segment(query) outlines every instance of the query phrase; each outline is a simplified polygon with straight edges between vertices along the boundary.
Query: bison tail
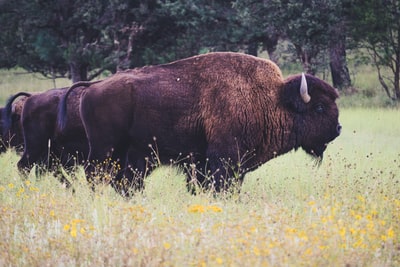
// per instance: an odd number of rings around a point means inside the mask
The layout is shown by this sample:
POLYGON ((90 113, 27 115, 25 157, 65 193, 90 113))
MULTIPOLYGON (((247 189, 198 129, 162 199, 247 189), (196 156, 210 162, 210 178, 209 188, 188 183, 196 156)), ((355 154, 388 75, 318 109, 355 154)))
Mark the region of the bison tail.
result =
POLYGON ((58 108, 57 121, 57 127, 61 132, 65 127, 67 119, 66 117, 67 109, 67 98, 72 87, 61 97, 58 108))
POLYGON ((17 98, 21 96, 29 97, 32 95, 29 93, 24 92, 20 92, 16 94, 9 97, 3 110, 1 121, 2 119, 3 133, 1 134, 5 135, 11 128, 12 124, 12 105, 13 103, 17 98))
POLYGON ((75 88, 82 87, 88 87, 93 84, 100 82, 101 81, 88 82, 90 81, 79 81, 81 82, 74 83, 61 98, 59 105, 57 117, 57 127, 59 131, 62 131, 65 127, 67 123, 67 99, 69 95, 75 88))

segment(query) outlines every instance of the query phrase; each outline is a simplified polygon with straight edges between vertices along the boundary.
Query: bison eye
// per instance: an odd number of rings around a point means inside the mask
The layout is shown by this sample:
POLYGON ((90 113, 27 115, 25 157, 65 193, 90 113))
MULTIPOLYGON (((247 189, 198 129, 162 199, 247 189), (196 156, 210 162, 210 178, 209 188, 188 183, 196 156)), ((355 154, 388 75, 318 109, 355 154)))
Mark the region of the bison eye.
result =
POLYGON ((315 110, 317 113, 321 113, 324 112, 325 108, 323 104, 320 103, 315 106, 315 110))

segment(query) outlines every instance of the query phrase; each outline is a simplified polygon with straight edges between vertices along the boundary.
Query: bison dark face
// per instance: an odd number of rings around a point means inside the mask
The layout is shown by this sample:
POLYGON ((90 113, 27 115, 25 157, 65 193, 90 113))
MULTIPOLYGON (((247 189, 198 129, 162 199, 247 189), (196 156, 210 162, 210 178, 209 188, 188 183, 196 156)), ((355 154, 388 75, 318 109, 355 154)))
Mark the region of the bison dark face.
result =
POLYGON ((5 108, 0 108, 0 153, 2 153, 6 151, 6 149, 3 143, 3 122, 2 118, 3 110, 5 108))
POLYGON ((341 126, 338 120, 339 112, 335 101, 338 97, 337 91, 328 84, 321 80, 309 75, 301 75, 291 77, 286 80, 284 100, 290 111, 294 113, 293 131, 297 132, 297 141, 296 148, 301 147, 309 154, 315 157, 322 159, 323 155, 328 143, 338 137, 341 131, 341 126))
POLYGON ((21 130, 20 120, 22 109, 26 100, 31 94, 24 92, 20 92, 8 98, 6 105, 1 110, 0 114, 1 122, 0 131, 1 137, 2 146, 0 152, 4 152, 8 147, 14 147, 19 152, 22 147, 23 143, 22 128, 21 130))

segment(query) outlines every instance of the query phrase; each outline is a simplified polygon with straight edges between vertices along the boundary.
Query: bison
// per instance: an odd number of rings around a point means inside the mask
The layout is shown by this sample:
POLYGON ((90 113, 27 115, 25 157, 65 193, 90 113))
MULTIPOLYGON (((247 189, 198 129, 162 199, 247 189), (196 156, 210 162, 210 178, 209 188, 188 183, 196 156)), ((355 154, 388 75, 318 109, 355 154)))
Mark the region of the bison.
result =
MULTIPOLYGON (((338 121, 339 112, 335 101, 338 97, 337 91, 325 82, 310 75, 296 75, 284 79, 279 67, 271 61, 239 53, 225 52, 217 52, 192 57, 161 65, 150 66, 119 72, 100 82, 89 86, 83 91, 80 106, 80 112, 90 147, 88 162, 101 162, 109 158, 120 162, 123 174, 129 181, 137 185, 142 186, 143 174, 150 172, 155 163, 168 163, 172 160, 178 162, 185 167, 189 186, 194 183, 218 192, 228 190, 233 183, 241 184, 245 174, 279 155, 301 148, 314 157, 321 159, 328 143, 340 135, 341 127, 338 121)), ((61 106, 58 124, 63 125, 65 107, 61 106)), ((94 170, 89 168, 89 173, 94 170)))
MULTIPOLYGON (((25 148, 22 156, 18 163, 19 170, 24 170, 28 169, 34 164, 44 164, 50 167, 54 161, 61 163, 65 167, 70 167, 87 158, 89 148, 88 143, 83 125, 79 115, 79 104, 82 87, 75 90, 71 95, 68 102, 68 122, 62 131, 58 131, 56 126, 58 106, 61 98, 67 91, 68 87, 48 90, 42 93, 36 94, 27 99, 23 109, 21 120, 24 138, 25 148)), ((81 85, 85 85, 84 81, 81 85)))
POLYGON ((20 121, 22 110, 27 98, 32 94, 24 92, 20 92, 8 98, 5 107, 0 109, 0 133, 1 135, 0 152, 4 152, 9 147, 14 147, 18 152, 22 151, 23 145, 23 138, 22 129, 20 121))

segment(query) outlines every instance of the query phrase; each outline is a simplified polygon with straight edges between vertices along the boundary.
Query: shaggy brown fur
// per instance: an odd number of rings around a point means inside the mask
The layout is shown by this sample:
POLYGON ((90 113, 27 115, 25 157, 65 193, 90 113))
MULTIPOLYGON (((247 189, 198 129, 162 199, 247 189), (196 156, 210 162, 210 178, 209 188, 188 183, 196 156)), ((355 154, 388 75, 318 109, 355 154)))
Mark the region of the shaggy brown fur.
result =
POLYGON ((152 170, 152 157, 161 163, 169 163, 171 159, 184 164, 188 172, 188 182, 192 181, 217 191, 226 190, 236 179, 240 184, 245 174, 271 159, 301 146, 307 153, 321 158, 327 144, 339 135, 338 110, 334 100, 338 97, 336 90, 324 82, 307 74, 308 91, 312 101, 305 103, 301 98, 299 93, 301 76, 297 75, 284 80, 280 70, 273 62, 243 54, 226 52, 201 55, 158 66, 150 66, 121 72, 84 90, 81 101, 80 111, 90 146, 89 161, 103 161, 109 156, 121 162, 124 172, 117 180, 124 176, 131 180, 138 176, 137 185, 142 186, 142 175, 152 170))
POLYGON ((57 112, 61 97, 67 92, 67 88, 49 90, 42 93, 31 96, 26 102, 23 109, 21 121, 22 122, 25 148, 22 157, 18 163, 18 167, 22 170, 29 168, 35 163, 50 166, 53 160, 59 160, 63 166, 71 166, 85 159, 88 153, 88 144, 84 129, 79 114, 79 104, 82 88, 78 88, 71 93, 68 102, 68 122, 62 132, 57 131, 56 123, 57 121, 57 112), (49 162, 48 162, 49 159, 53 159, 49 162))

